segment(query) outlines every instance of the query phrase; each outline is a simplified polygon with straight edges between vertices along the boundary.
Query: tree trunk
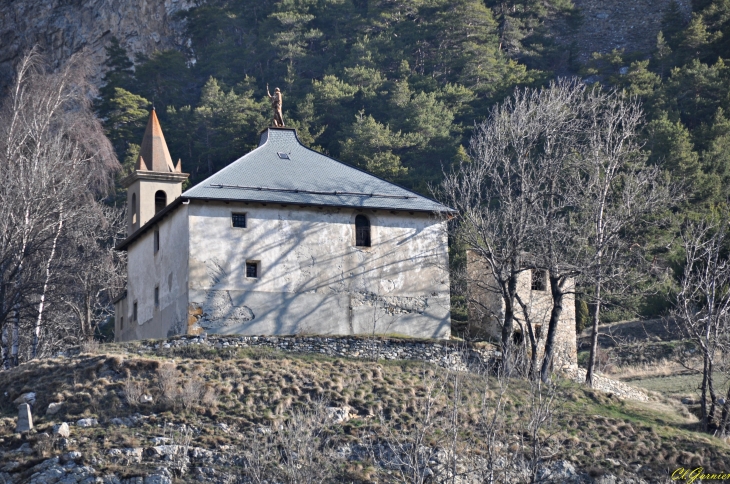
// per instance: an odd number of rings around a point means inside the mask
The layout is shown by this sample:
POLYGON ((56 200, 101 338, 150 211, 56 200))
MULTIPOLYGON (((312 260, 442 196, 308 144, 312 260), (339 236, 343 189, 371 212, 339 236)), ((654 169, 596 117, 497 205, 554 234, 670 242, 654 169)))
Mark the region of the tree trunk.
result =
POLYGON ((545 346, 544 356, 541 371, 541 380, 547 383, 550 377, 552 364, 557 327, 563 310, 563 299, 564 293, 560 283, 560 278, 553 276, 551 272, 549 277, 553 302, 550 318, 545 346))
POLYGON ((514 304, 517 291, 517 273, 513 270, 507 285, 507 296, 505 299, 505 308, 504 323, 502 329, 502 365, 505 376, 510 376, 512 369, 512 349, 513 347, 512 336, 514 328, 514 304))
POLYGON ((2 346, 1 344, 2 368, 8 370, 9 368, 9 349, 8 330, 8 326, 4 324, 2 331, 2 346))
POLYGON ((20 321, 20 312, 19 303, 15 302, 15 307, 13 320, 12 337, 12 342, 10 360, 12 366, 18 366, 19 362, 19 343, 20 321))
POLYGON ((589 359, 585 382, 589 387, 593 387, 593 379, 597 354, 598 344, 598 328, 600 315, 601 293, 601 282, 599 278, 597 282, 595 292, 595 306, 592 321, 591 343, 589 359))
POLYGON ((52 245, 51 251, 45 269, 46 272, 45 279, 38 307, 38 315, 35 326, 32 347, 32 357, 34 360, 37 356, 43 313, 45 305, 45 300, 51 273, 50 268, 55 255, 58 239, 62 230, 64 220, 63 219, 63 209, 61 208, 59 215, 59 223, 52 245))

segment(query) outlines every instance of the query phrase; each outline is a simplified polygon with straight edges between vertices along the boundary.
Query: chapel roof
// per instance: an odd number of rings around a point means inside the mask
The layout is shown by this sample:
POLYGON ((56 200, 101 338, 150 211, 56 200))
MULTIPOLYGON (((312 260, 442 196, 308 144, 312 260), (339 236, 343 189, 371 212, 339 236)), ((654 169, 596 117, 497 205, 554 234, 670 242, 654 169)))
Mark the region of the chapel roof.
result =
POLYGON ((444 205, 354 167, 333 159, 306 147, 300 142, 294 129, 270 127, 261 133, 258 147, 182 194, 182 198, 193 199, 247 201, 345 207, 431 212, 449 212, 453 210, 444 205))

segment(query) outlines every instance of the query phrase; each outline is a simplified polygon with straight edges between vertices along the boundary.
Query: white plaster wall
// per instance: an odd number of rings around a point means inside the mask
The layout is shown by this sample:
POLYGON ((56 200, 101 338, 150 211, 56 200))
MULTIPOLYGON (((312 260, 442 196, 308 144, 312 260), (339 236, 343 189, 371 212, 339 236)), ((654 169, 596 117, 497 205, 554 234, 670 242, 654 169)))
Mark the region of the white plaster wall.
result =
POLYGON ((166 195, 166 205, 168 205, 182 194, 182 183, 176 180, 170 181, 142 179, 144 180, 137 180, 128 187, 127 192, 128 236, 130 235, 154 217, 155 213, 155 195, 157 191, 163 191, 166 195), (132 198, 135 194, 137 198, 137 222, 133 224, 132 198))
POLYGON ((391 213, 383 210, 358 212, 353 209, 305 208, 294 206, 193 201, 189 206, 190 259, 189 268, 191 315, 197 318, 198 331, 247 334, 361 334, 365 333, 392 334, 442 338, 450 335, 450 309, 447 238, 443 223, 426 214, 391 213), (372 248, 355 247, 354 220, 358 213, 366 214, 371 222, 372 248), (255 279, 245 277, 246 260, 259 261, 260 277, 255 279), (247 214, 246 229, 231 227, 232 212, 247 214))
POLYGON ((128 247, 128 272, 126 309, 124 329, 117 334, 117 341, 124 341, 147 338, 162 338, 186 332, 188 297, 188 249, 189 243, 187 214, 189 205, 182 205, 157 224, 160 236, 160 250, 154 254, 154 227, 152 227, 128 247), (159 285, 159 307, 154 306, 154 287, 159 285), (133 321, 133 305, 136 300, 138 305, 138 321, 133 321))

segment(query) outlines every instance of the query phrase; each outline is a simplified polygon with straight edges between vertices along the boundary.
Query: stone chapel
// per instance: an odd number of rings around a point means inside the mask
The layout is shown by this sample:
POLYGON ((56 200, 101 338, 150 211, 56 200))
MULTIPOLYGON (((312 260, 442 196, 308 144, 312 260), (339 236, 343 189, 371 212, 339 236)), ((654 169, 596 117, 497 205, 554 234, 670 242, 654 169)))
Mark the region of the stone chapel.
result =
POLYGON ((183 193, 182 187, 189 174, 183 173, 181 162, 173 163, 154 109, 150 115, 135 170, 122 183, 127 189, 128 237, 116 247, 128 253, 127 290, 115 299, 115 340, 120 341, 208 333, 262 335, 316 334, 321 335, 390 334, 432 338, 450 337, 450 291, 446 217, 452 210, 437 202, 307 148, 299 140, 294 129, 273 126, 261 132, 258 147, 183 193))

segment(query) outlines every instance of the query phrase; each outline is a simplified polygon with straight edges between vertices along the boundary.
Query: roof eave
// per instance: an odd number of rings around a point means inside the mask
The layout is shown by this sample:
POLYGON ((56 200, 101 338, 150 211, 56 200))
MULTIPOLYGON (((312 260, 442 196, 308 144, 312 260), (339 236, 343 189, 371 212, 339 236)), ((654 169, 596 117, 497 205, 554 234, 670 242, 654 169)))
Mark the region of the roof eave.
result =
POLYGON ((209 197, 187 196, 188 200, 231 202, 238 202, 272 204, 294 205, 312 207, 322 207, 347 208, 361 210, 383 210, 401 212, 414 212, 438 214, 447 213, 456 213, 457 211, 451 208, 441 205, 445 208, 442 210, 436 210, 413 208, 394 207, 382 206, 361 206, 342 204, 313 203, 285 200, 273 200, 249 198, 217 197, 209 197))
POLYGON ((129 246, 152 227, 186 201, 190 199, 186 197, 178 197, 172 202, 154 216, 141 227, 121 242, 115 246, 115 250, 123 251, 127 250, 129 246))

